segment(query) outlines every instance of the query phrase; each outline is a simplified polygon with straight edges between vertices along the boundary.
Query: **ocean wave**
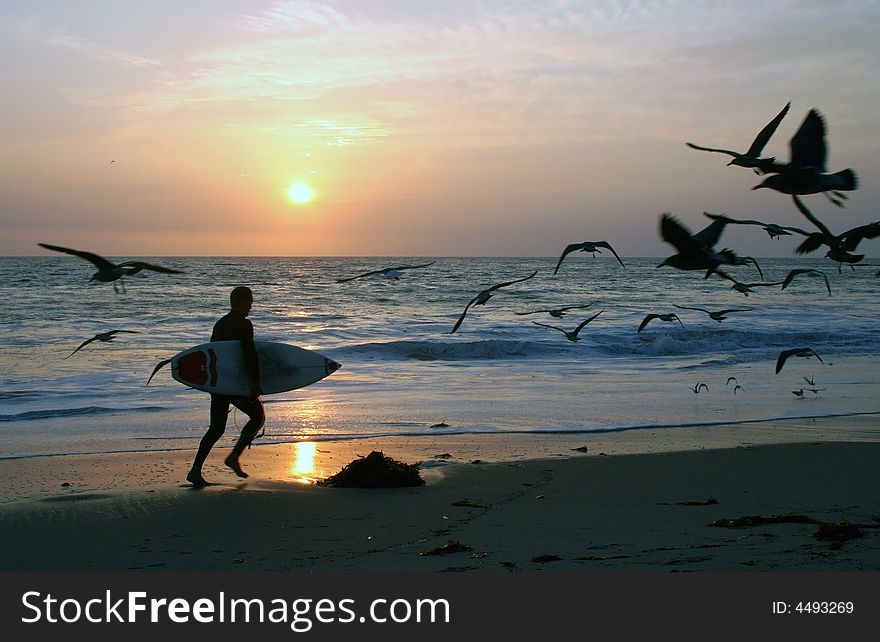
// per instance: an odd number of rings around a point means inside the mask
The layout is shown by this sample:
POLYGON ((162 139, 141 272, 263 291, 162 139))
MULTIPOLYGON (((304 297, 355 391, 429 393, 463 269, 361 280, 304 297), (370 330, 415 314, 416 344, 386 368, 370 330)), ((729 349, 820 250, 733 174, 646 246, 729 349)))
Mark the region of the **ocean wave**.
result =
POLYGON ((54 418, 61 418, 120 413, 157 412, 165 410, 165 408, 154 406, 146 406, 126 408, 113 408, 97 406, 88 406, 86 407, 51 409, 45 410, 31 411, 14 414, 0 415, 0 422, 27 421, 54 418))
POLYGON ((459 342, 395 340, 384 342, 371 342, 349 346, 335 350, 340 356, 351 355, 359 357, 376 357, 390 359, 413 359, 425 361, 494 360, 517 358, 526 358, 550 354, 558 354, 562 348, 534 341, 494 339, 463 343, 459 342))

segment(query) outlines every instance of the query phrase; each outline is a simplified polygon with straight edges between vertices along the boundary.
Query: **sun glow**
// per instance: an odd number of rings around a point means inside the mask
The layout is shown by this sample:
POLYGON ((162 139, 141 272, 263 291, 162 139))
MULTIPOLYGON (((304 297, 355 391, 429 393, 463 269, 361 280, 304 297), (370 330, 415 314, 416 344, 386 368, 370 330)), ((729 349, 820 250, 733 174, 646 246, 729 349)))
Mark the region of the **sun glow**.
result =
POLYGON ((295 183, 288 188, 288 195, 292 203, 303 204, 310 202, 313 197, 313 191, 309 186, 303 183, 295 183))

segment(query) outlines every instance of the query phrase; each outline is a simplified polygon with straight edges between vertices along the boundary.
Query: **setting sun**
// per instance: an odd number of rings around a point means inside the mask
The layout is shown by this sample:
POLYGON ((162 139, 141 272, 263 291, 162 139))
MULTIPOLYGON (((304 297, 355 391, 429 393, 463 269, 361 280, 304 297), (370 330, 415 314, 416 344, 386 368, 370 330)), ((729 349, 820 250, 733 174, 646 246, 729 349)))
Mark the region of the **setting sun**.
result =
POLYGON ((313 192, 310 187, 303 183, 295 183, 288 190, 288 196, 293 203, 302 204, 310 202, 313 197, 313 192))

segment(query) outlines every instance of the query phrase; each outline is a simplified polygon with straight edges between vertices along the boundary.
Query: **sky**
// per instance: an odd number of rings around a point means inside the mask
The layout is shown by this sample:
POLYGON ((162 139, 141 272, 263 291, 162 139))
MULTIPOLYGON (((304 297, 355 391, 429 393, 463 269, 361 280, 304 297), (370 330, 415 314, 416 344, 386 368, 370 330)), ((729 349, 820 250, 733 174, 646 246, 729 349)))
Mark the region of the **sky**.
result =
MULTIPOLYGON (((694 232, 709 223, 703 211, 809 228, 787 196, 771 190, 750 191, 762 179, 746 168, 727 167, 728 156, 690 150, 684 142, 745 151, 758 131, 790 100, 791 109, 764 153, 788 161, 788 142, 810 108, 820 109, 828 126, 829 172, 853 167, 861 183, 842 210, 818 195, 804 197, 815 214, 835 232, 880 219, 880 46, 876 37, 880 2, 779 0, 775 1, 553 0, 547 2, 366 0, 313 1, 155 0, 148 2, 3 0, 0 11, 0 255, 48 254, 35 244, 42 241, 112 256, 215 255, 362 256, 558 256, 567 243, 606 239, 623 256, 665 256, 674 252, 658 235, 659 214, 670 211, 694 232)), ((790 256, 795 242, 771 239, 757 227, 730 226, 719 244, 753 256, 790 256)), ((880 256, 880 239, 863 243, 858 250, 880 256)))

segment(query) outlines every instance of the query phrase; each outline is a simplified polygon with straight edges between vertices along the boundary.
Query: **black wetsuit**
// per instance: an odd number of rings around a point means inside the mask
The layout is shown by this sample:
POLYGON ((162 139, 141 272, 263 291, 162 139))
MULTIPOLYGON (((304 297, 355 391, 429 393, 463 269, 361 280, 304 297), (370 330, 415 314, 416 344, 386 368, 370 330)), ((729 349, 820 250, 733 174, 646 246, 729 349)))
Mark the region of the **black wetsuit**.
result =
MULTIPOLYGON (((211 394, 210 419, 210 426, 200 443, 194 465, 200 469, 214 444, 225 433, 230 403, 249 417, 242 430, 241 435, 234 449, 239 453, 250 443, 263 425, 265 420, 264 410, 259 398, 235 397, 215 394, 211 394)), ((210 341, 240 340, 245 368, 253 381, 259 381, 259 367, 253 339, 253 327, 251 322, 237 310, 231 310, 214 325, 210 341)))

